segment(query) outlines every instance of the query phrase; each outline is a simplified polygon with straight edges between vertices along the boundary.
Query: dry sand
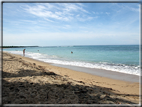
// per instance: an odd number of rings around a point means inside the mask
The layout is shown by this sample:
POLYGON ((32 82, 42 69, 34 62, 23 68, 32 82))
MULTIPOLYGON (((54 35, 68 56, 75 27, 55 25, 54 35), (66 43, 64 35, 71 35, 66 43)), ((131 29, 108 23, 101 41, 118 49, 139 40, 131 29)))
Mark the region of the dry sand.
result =
POLYGON ((93 75, 64 68, 59 67, 39 61, 18 55, 6 53, 7 52, 3 52, 3 60, 2 83, 2 103, 5 104, 139 104, 139 83, 129 82, 112 79, 93 75))

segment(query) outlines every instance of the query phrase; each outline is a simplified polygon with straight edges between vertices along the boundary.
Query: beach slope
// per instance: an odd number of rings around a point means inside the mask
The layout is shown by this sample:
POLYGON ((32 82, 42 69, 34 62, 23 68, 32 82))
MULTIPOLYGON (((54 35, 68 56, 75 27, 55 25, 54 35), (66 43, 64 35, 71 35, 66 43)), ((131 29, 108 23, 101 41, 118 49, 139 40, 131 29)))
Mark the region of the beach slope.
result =
POLYGON ((17 55, 8 53, 7 52, 3 52, 3 57, 2 80, 2 103, 5 104, 129 104, 139 104, 139 83, 129 82, 112 79, 104 77, 97 76, 85 73, 72 70, 65 68, 54 66, 50 64, 17 55))

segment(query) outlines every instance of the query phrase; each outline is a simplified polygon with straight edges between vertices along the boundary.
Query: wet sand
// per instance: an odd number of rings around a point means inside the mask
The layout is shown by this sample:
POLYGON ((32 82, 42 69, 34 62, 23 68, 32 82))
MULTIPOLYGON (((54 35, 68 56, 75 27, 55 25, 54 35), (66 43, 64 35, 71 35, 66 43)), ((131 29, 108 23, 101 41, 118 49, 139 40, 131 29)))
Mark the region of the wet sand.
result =
POLYGON ((118 72, 106 70, 100 69, 90 68, 80 67, 74 66, 62 65, 56 64, 52 64, 52 65, 61 67, 66 68, 73 70, 82 72, 87 73, 98 76, 105 77, 118 80, 130 82, 140 82, 140 76, 129 74, 118 72))
MULTIPOLYGON (((6 53, 7 52, 3 52, 3 61, 2 82, 3 82, 2 87, 2 103, 5 104, 127 104, 125 105, 134 104, 139 104, 140 100, 139 99, 139 84, 136 79, 136 81, 124 81, 105 77, 101 76, 97 76, 97 74, 93 75, 88 73, 83 72, 79 72, 79 71, 61 67, 54 66, 50 64, 39 61, 29 58, 18 55, 6 53)), ((99 71, 94 70, 97 72, 99 71)))

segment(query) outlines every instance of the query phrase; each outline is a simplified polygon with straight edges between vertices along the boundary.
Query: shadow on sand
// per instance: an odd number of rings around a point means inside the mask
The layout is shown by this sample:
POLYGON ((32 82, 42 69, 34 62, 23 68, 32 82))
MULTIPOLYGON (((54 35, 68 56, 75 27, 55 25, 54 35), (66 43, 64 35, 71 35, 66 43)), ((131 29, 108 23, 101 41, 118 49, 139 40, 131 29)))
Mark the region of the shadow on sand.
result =
MULTIPOLYGON (((48 82, 44 84, 36 83, 25 80, 24 82, 14 81, 15 82, 10 82, 4 79, 5 78, 11 79, 12 78, 23 77, 27 77, 27 76, 31 77, 44 76, 47 78, 54 78, 58 77, 58 79, 67 78, 63 81, 68 81, 68 78, 69 77, 64 77, 56 74, 52 72, 44 72, 37 73, 36 71, 32 70, 27 70, 19 69, 18 73, 16 74, 9 73, 3 72, 2 75, 3 79, 2 84, 2 103, 5 104, 135 104, 134 102, 123 99, 123 98, 127 96, 140 97, 137 95, 132 95, 128 94, 118 95, 117 94, 113 92, 113 89, 96 86, 84 86, 82 81, 82 84, 83 85, 73 85, 72 83, 68 82, 66 83, 68 84, 60 84, 54 83, 52 84, 48 82)), ((80 83, 81 83, 81 81, 75 81, 80 83)))

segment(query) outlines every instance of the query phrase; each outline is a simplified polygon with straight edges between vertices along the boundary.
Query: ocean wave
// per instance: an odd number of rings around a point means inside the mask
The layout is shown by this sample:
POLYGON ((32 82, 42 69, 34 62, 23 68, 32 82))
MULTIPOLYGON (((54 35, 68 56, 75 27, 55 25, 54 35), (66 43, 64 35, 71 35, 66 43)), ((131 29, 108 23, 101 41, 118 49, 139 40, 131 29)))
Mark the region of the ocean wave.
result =
MULTIPOLYGON (((107 70, 111 70, 112 71, 124 73, 136 75, 140 75, 140 66, 130 65, 132 66, 123 64, 117 64, 105 62, 92 63, 88 62, 78 61, 65 60, 62 58, 55 55, 51 55, 50 57, 50 55, 38 53, 26 52, 26 57, 28 57, 38 60, 49 63, 51 63, 64 65, 77 66, 79 67, 94 68, 107 70)), ((8 52, 21 55, 24 53, 21 51, 10 51, 8 52)))
POLYGON ((80 67, 93 68, 101 69, 114 71, 124 73, 136 75, 140 75, 140 70, 139 66, 134 66, 120 65, 122 66, 115 64, 108 64, 98 63, 94 64, 85 62, 71 61, 65 61, 57 60, 53 60, 47 59, 49 60, 42 60, 45 62, 59 64, 65 65, 76 66, 80 67))

